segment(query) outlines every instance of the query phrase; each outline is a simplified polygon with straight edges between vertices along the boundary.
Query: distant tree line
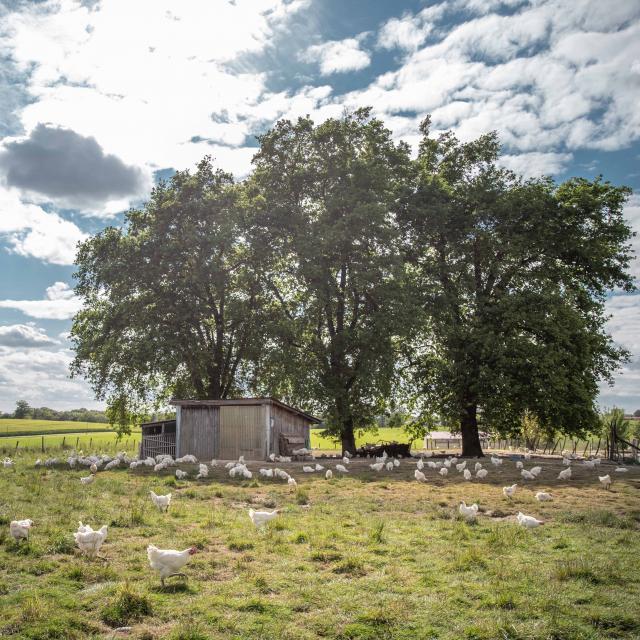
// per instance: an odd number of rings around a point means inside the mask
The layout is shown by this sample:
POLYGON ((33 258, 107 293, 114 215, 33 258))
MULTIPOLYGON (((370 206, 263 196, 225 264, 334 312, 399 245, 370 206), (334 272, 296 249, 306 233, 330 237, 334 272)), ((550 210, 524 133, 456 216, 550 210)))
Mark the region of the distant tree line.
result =
POLYGON ((240 182, 205 158, 195 172, 181 171, 155 187, 146 205, 128 212, 123 227, 109 227, 80 244, 76 293, 84 301, 71 330, 76 355, 71 374, 87 377, 98 397, 108 401, 108 417, 121 430, 171 397, 213 399, 255 394, 272 394, 322 417, 329 433, 340 439, 345 450, 354 451, 356 430, 371 428, 383 413, 409 416, 405 423, 417 434, 438 422, 462 433, 464 455, 481 455, 479 429, 509 435, 521 432, 525 415, 546 433, 584 434, 600 427, 596 402, 599 380, 609 380, 628 355, 606 332, 605 298, 612 289, 634 290, 629 270, 631 231, 621 212, 631 190, 597 179, 572 178, 558 185, 548 177, 525 179, 502 167, 496 133, 463 143, 449 132, 433 136, 428 118, 420 125, 417 156, 365 108, 317 125, 308 118, 281 122, 260 137, 251 175, 240 182))
POLYGON ((109 423, 108 417, 104 411, 85 409, 85 408, 66 410, 57 410, 46 407, 31 407, 27 401, 23 400, 19 400, 13 413, 8 413, 0 414, 2 418, 32 419, 37 420, 70 421, 98 423, 109 423))

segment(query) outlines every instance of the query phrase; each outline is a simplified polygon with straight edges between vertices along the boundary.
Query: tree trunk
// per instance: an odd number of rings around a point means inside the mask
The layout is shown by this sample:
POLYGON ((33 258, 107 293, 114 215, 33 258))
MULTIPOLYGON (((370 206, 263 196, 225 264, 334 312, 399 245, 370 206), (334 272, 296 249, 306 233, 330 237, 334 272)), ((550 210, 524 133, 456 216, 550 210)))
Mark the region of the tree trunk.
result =
POLYGON ((484 457, 480 442, 477 419, 477 405, 471 404, 465 407, 461 415, 462 452, 462 457, 484 457))
POLYGON ((346 451, 354 455, 356 451, 355 438, 353 426, 353 419, 349 417, 342 422, 341 429, 341 439, 343 456, 346 451))

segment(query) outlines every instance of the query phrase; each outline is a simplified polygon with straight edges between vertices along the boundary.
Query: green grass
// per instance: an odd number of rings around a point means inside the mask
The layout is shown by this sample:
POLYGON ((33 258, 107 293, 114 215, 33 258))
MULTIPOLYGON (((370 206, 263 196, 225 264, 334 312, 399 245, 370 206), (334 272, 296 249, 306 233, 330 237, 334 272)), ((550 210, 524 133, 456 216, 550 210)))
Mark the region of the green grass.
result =
POLYGON ((116 432, 96 432, 84 433, 77 432, 66 434, 0 437, 0 453, 11 456, 16 450, 16 444, 19 451, 26 450, 41 452, 44 441, 44 452, 54 456, 63 453, 63 448, 82 450, 86 452, 99 450, 111 452, 125 450, 132 452, 137 450, 141 437, 140 433, 133 433, 118 441, 116 432))
MULTIPOLYGON (((0 469, 0 638, 92 640, 112 637, 115 626, 133 626, 127 637, 137 640, 191 640, 279 638, 285 640, 408 640, 436 638, 440 640, 587 640, 640 637, 640 618, 636 615, 640 592, 640 469, 633 469, 623 478, 616 477, 611 492, 601 489, 594 472, 577 466, 571 482, 559 486, 554 479, 561 466, 545 461, 541 480, 521 488, 511 502, 502 497, 501 487, 518 479, 514 464, 508 463, 491 470, 488 481, 465 483, 456 472, 444 479, 429 470, 427 484, 412 482, 414 462, 403 461, 397 470, 374 475, 363 461, 352 462, 349 475, 325 481, 321 474, 302 474, 302 462, 283 466, 299 481, 295 491, 280 481, 234 482, 222 467, 213 470, 207 481, 182 481, 166 487, 169 472, 160 476, 144 470, 99 472, 94 483, 85 487, 77 479, 87 471, 32 468, 36 453, 18 453, 14 470, 0 469), (145 549, 150 542, 164 549, 196 546, 199 551, 184 568, 189 580, 169 579, 165 590, 148 566, 145 549), (108 539, 101 552, 108 560, 82 558, 74 552, 72 534, 79 519, 95 526, 109 524, 108 539), (9 520, 29 517, 36 523, 29 543, 15 544, 8 536, 9 520), (251 508, 280 508, 282 513, 262 531, 256 531, 246 513, 251 508), (482 511, 474 524, 465 523, 456 512, 460 499, 478 503, 482 511), (174 493, 169 513, 161 515, 149 501, 148 490, 174 493), (544 526, 531 531, 517 527, 512 516, 519 510, 546 520, 544 526), (537 489, 550 490, 555 500, 539 504, 533 497, 537 489)), ((249 463, 254 471, 265 463, 249 463)))
POLYGON ((109 431, 113 429, 106 423, 78 422, 74 421, 36 420, 26 419, 4 418, 0 420, 0 436, 7 436, 52 433, 72 433, 90 431, 109 431))
MULTIPOLYGON (((395 441, 404 443, 408 441, 407 435, 402 428, 388 428, 380 428, 375 432, 358 432, 356 435, 356 445, 359 447, 366 443, 376 443, 379 441, 395 441)), ((341 446, 340 441, 336 442, 333 438, 320 436, 322 429, 312 429, 310 433, 311 446, 313 449, 341 451, 341 446)), ((422 442, 415 441, 414 445, 418 446, 422 446, 422 442)))

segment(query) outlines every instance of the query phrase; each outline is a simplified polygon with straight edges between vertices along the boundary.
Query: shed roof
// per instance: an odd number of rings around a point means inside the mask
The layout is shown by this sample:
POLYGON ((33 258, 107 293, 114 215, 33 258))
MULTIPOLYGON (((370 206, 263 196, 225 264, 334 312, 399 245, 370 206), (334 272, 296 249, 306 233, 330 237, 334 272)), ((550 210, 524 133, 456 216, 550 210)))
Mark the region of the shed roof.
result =
POLYGON ((321 420, 307 413, 288 405, 273 397, 255 397, 251 398, 226 399, 218 400, 184 400, 172 399, 170 402, 171 405, 183 407, 184 406, 240 406, 244 405, 251 406, 269 404, 282 408, 290 412, 300 416, 313 423, 320 424, 321 420))

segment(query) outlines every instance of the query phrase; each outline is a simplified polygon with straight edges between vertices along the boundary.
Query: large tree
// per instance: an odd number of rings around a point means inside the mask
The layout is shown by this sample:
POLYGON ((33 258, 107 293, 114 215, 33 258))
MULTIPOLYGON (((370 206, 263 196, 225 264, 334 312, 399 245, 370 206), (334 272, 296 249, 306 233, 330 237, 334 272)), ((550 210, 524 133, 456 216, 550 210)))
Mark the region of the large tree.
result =
POLYGON ((399 303, 403 291, 404 267, 393 209, 406 182, 410 163, 407 146, 393 142, 389 131, 365 109, 316 125, 306 117, 294 122, 282 121, 260 138, 260 149, 255 158, 254 179, 264 198, 268 216, 263 220, 272 235, 271 246, 281 262, 267 284, 281 304, 283 319, 274 338, 261 374, 262 383, 279 393, 324 414, 328 431, 341 439, 344 451, 355 450, 354 430, 370 427, 390 396, 395 360, 395 339, 406 324, 407 305, 399 303))
POLYGON ((615 286, 630 291, 633 286, 628 271, 631 232, 621 212, 630 190, 602 181, 576 178, 559 185, 547 178, 524 180, 499 166, 499 146, 495 133, 463 144, 450 133, 431 138, 428 118, 422 125, 423 138, 419 148, 414 189, 406 201, 400 218, 405 234, 407 258, 420 276, 426 320, 420 350, 408 353, 419 393, 428 400, 427 406, 447 418, 457 420, 462 434, 464 455, 482 455, 478 432, 478 422, 501 432, 517 430, 526 411, 532 414, 543 428, 579 433, 597 426, 596 399, 599 379, 608 379, 626 353, 614 345, 605 330, 604 296, 615 286))
POLYGON ((260 272, 265 255, 254 233, 255 203, 242 185, 235 184, 231 175, 214 168, 210 159, 205 157, 195 172, 177 172, 170 181, 159 184, 143 208, 128 212, 123 228, 109 227, 86 241, 79 249, 76 293, 83 299, 83 307, 73 321, 72 338, 77 352, 71 370, 88 378, 99 398, 109 398, 111 419, 124 426, 131 411, 148 407, 172 395, 200 399, 217 399, 231 396, 246 389, 247 371, 263 340, 267 302, 261 290, 260 272))

